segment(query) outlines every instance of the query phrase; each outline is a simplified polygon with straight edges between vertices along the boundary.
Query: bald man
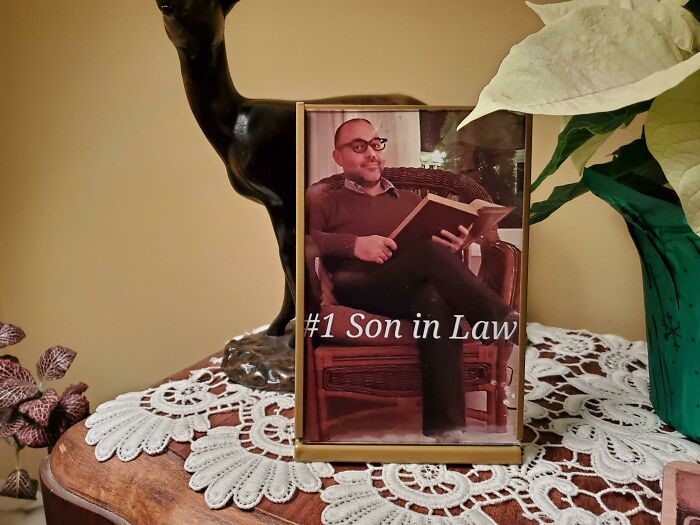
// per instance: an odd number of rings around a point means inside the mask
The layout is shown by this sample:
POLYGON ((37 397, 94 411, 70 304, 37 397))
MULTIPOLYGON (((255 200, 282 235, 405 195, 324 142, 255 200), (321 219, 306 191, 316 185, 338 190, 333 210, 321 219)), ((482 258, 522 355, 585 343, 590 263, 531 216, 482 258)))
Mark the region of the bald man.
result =
POLYGON ((459 236, 442 229, 430 239, 415 243, 399 251, 396 242, 387 237, 420 201, 420 197, 411 191, 398 189, 382 176, 384 165, 383 151, 389 139, 381 137, 371 122, 365 119, 352 119, 341 124, 335 134, 333 159, 343 170, 345 181, 343 188, 321 192, 307 192, 308 228, 333 282, 333 291, 340 304, 396 319, 438 320, 439 329, 435 338, 432 333, 417 340, 421 359, 423 394, 423 433, 443 441, 459 441, 465 422, 462 352, 462 341, 450 338, 456 315, 461 314, 472 325, 478 321, 518 322, 518 314, 502 301, 499 296, 473 274, 456 255, 471 241, 468 230, 461 226, 459 236))

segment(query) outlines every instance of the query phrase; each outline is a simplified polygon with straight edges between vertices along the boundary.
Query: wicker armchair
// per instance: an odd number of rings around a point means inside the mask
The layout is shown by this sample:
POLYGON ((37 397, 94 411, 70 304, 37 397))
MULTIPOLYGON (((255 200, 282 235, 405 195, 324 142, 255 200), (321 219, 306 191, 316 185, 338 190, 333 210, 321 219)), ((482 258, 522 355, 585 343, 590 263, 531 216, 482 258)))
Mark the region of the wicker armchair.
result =
MULTIPOLYGON (((333 441, 334 430, 344 431, 358 424, 375 428, 388 418, 399 415, 421 421, 421 377, 418 350, 414 340, 408 345, 405 340, 359 338, 350 340, 344 336, 350 314, 359 311, 335 303, 330 282, 316 253, 307 249, 306 263, 307 293, 305 297, 305 312, 321 312, 321 318, 334 312, 333 337, 331 344, 322 338, 305 341, 305 439, 312 441, 333 441)), ((504 340, 488 345, 469 339, 464 346, 464 392, 482 391, 486 395, 485 411, 466 407, 466 417, 486 422, 491 431, 502 432, 506 431, 507 409, 505 403, 505 388, 512 378, 507 365, 513 345, 504 340)), ((466 202, 477 199, 492 201, 485 189, 469 177, 441 170, 418 168, 385 168, 383 175, 398 188, 411 190, 422 196, 429 192, 466 202)), ((485 242, 481 244, 482 260, 478 275, 510 305, 517 309, 519 301, 520 251, 513 245, 500 240, 495 230, 485 236, 485 242)), ((332 175, 310 186, 307 192, 326 191, 343 185, 343 175, 332 175)), ((387 320, 381 316, 364 311, 366 324, 373 319, 387 320)), ((411 334, 408 321, 402 321, 401 334, 411 334)), ((322 323, 319 333, 324 333, 327 327, 322 323)), ((470 262, 465 255, 465 265, 470 262)))

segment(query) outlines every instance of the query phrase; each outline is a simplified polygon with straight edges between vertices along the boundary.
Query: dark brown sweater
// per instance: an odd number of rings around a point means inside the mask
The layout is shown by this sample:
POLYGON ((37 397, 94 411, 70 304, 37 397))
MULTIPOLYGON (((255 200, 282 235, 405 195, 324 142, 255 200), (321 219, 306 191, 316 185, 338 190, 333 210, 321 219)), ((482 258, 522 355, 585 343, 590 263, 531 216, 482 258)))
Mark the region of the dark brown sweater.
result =
POLYGON ((363 271, 376 267, 376 264, 364 262, 354 258, 353 253, 356 238, 361 236, 378 235, 387 237, 420 201, 420 196, 408 190, 396 189, 372 196, 355 192, 345 187, 319 192, 307 192, 308 231, 318 248, 328 270, 363 271))

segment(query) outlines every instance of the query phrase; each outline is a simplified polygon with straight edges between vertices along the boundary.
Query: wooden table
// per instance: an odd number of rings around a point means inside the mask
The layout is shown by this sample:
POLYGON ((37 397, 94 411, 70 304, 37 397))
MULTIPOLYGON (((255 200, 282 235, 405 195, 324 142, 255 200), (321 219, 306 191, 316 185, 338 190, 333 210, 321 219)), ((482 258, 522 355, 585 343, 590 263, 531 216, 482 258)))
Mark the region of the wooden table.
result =
MULTIPOLYGON (((103 463, 96 461, 94 448, 84 443, 88 429, 81 423, 73 427, 62 436, 51 454, 43 461, 40 477, 45 510, 48 525, 161 524, 240 524, 319 523, 323 505, 318 494, 298 493, 291 502, 283 505, 263 500, 253 511, 243 511, 231 506, 215 511, 208 509, 202 495, 188 489, 190 474, 184 471, 183 464, 189 452, 189 444, 172 442, 165 453, 157 456, 142 455, 127 464, 115 457, 103 463)), ((239 423, 234 412, 211 416, 213 426, 239 423)), ((209 357, 158 383, 186 378, 189 370, 209 366, 209 357)))
MULTIPOLYGON (((86 444, 85 439, 88 429, 81 422, 63 435, 43 465, 40 477, 48 525, 77 524, 220 524, 224 523, 261 524, 291 523, 320 524, 322 511, 333 504, 322 502, 319 492, 310 494, 298 491, 287 504, 275 504, 264 498, 253 510, 243 511, 231 504, 220 510, 208 509, 203 494, 189 489, 190 474, 184 470, 184 462, 190 452, 190 444, 171 441, 166 451, 154 457, 142 452, 134 461, 124 462, 115 456, 104 462, 97 461, 93 447, 86 444)), ((582 331, 569 331, 533 324, 528 327, 535 368, 527 384, 534 387, 548 385, 554 390, 536 401, 547 416, 533 412, 534 419, 526 425, 525 443, 533 443, 545 454, 537 472, 542 473, 542 467, 562 469, 560 475, 551 474, 551 478, 564 482, 563 487, 576 496, 567 502, 562 492, 540 487, 539 501, 546 495, 552 496, 543 505, 533 503, 529 487, 525 487, 520 504, 515 498, 503 498, 483 506, 481 511, 500 524, 517 525, 557 522, 562 510, 580 510, 589 519, 596 519, 604 510, 594 496, 604 494, 604 503, 613 518, 620 513, 629 513, 627 517, 632 525, 645 525, 656 521, 661 509, 660 479, 645 481, 635 476, 632 483, 617 481, 611 477, 597 476, 592 466, 591 452, 573 451, 562 445, 562 435, 553 431, 550 425, 557 418, 574 417, 563 406, 568 398, 593 388, 594 394, 586 394, 592 400, 606 401, 605 391, 582 381, 600 376, 610 390, 616 385, 595 356, 612 355, 604 366, 622 371, 644 369, 638 345, 610 336, 600 336, 582 331), (642 502, 639 498, 639 491, 646 494, 642 502), (562 372, 561 366, 569 367, 568 373, 562 372), (547 372, 546 366, 557 365, 547 372)), ((639 436, 628 436, 636 447, 651 446, 659 439, 667 439, 682 447, 689 443, 666 427, 656 430, 642 427, 639 436)), ((209 415, 212 427, 240 425, 238 410, 209 415)), ((189 370, 211 366, 209 357, 158 383, 187 378, 189 370)), ((601 420, 601 435, 609 431, 612 438, 624 434, 625 427, 615 428, 615 421, 601 420)), ((363 472, 368 466, 362 465, 334 465, 335 472, 351 469, 363 472)), ((651 412, 649 404, 636 398, 641 392, 635 392, 629 406, 643 405, 651 412)), ((512 474, 520 484, 530 482, 529 470, 522 475, 512 474)), ((688 448, 687 460, 697 461, 699 450, 688 448)), ((612 392, 609 400, 625 405, 625 398, 612 392)), ((332 478, 323 478, 323 489, 339 483, 332 478)), ((467 474, 468 466, 454 466, 460 473, 467 474)), ((589 424, 579 418, 570 420, 582 425, 589 424)))

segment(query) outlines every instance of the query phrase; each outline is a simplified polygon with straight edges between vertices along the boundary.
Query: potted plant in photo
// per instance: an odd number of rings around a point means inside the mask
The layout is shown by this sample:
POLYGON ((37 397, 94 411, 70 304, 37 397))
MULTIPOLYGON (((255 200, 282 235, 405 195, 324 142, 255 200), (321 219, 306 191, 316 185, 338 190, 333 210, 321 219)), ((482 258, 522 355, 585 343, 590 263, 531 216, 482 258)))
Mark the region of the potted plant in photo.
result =
MULTIPOLYGON (((0 497, 36 500, 38 482, 24 469, 20 468, 19 455, 24 447, 47 448, 49 452, 63 433, 74 424, 84 419, 89 413, 89 403, 84 393, 88 386, 83 383, 68 386, 61 395, 52 388, 45 388, 48 382, 63 378, 77 353, 63 346, 54 346, 45 351, 40 357, 36 365, 38 383, 27 368, 22 367, 17 357, 10 355, 0 355, 0 437, 15 449, 16 466, 6 477, 4 484, 0 489, 0 497)), ((24 332, 18 327, 0 322, 0 349, 20 342, 25 336, 24 332)), ((0 510, 18 510, 17 505, 3 505, 0 510)))
POLYGON ((543 28, 513 47, 493 79, 482 91, 477 106, 461 126, 497 110, 505 110, 566 117, 552 158, 531 186, 534 190, 570 157, 582 176, 578 182, 557 186, 547 198, 531 206, 531 223, 541 221, 567 202, 589 191, 611 204, 623 216, 640 255, 644 287, 651 401, 660 418, 693 440, 700 440, 700 400, 696 391, 700 375, 700 185, 700 52, 700 0, 576 0, 544 5, 528 3, 545 24, 543 28), (617 150, 608 163, 585 166, 593 154, 617 129, 628 125, 636 117, 645 118, 642 136, 617 150))

